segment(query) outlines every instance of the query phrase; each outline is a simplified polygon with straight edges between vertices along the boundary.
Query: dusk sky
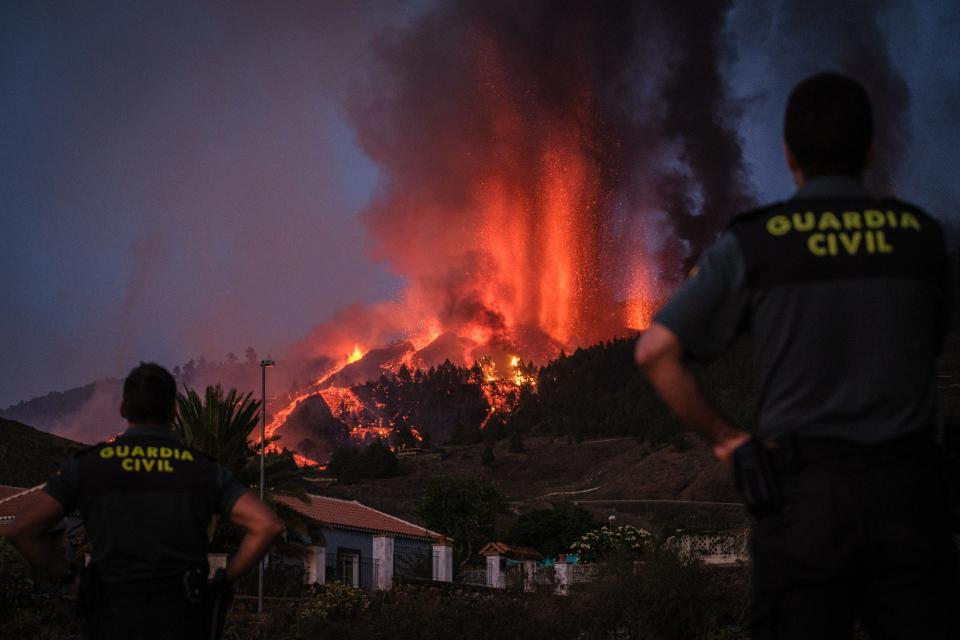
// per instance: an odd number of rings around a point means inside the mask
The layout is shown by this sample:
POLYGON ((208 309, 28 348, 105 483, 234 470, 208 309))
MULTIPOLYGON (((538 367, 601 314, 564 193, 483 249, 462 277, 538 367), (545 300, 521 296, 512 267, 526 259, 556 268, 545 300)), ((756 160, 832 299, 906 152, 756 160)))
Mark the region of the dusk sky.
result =
MULTIPOLYGON (((432 9, 426 2, 130 2, 118 1, 4 3, 0 9, 0 282, 4 312, 0 318, 0 408, 34 396, 124 374, 140 360, 154 360, 171 367, 197 356, 220 360, 229 350, 241 356, 246 347, 277 355, 347 304, 394 299, 403 287, 403 277, 373 257, 361 215, 383 177, 356 142, 346 104, 371 63, 371 42, 411 24, 432 9)), ((960 223, 957 150, 960 144, 960 7, 954 2, 852 3, 868 38, 846 38, 828 2, 790 3, 738 2, 727 16, 728 59, 723 67, 737 111, 721 115, 737 125, 752 189, 758 201, 783 198, 792 191, 780 150, 781 113, 790 87, 809 73, 828 68, 855 69, 877 58, 890 62, 888 81, 903 84, 901 150, 888 163, 899 196, 921 203, 942 219, 960 223)))

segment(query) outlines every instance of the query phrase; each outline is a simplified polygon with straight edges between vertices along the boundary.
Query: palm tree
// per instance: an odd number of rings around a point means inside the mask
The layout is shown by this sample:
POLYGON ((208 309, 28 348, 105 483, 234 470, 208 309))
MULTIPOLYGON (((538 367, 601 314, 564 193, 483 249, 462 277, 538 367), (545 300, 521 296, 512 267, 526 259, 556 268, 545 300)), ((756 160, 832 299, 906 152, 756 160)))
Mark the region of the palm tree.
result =
MULTIPOLYGON (((252 393, 240 394, 234 388, 225 393, 219 384, 207 387, 203 399, 194 389, 185 389, 185 393, 178 394, 176 426, 180 431, 186 444, 212 457, 229 469, 237 479, 250 487, 259 487, 259 468, 260 442, 250 443, 250 437, 258 422, 261 403, 252 398, 252 393)), ((297 466, 291 452, 286 450, 272 451, 268 449, 264 458, 265 501, 274 508, 290 532, 301 534, 307 533, 307 522, 301 515, 288 506, 276 500, 278 496, 292 497, 308 504, 309 499, 302 480, 320 476, 315 468, 297 466)), ((211 542, 220 529, 216 516, 209 532, 211 542)), ((265 443, 269 446, 278 437, 272 437, 265 443)))

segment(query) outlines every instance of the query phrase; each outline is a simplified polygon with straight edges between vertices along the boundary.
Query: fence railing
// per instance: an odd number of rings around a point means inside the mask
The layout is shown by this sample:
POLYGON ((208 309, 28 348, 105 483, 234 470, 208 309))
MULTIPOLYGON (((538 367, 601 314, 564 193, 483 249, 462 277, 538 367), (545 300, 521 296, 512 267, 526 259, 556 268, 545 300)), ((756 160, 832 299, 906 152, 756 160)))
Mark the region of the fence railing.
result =
POLYGON ((588 564, 575 564, 569 566, 569 584, 580 584, 592 581, 597 577, 599 570, 598 565, 588 564))
POLYGON ((394 580, 431 580, 433 576, 434 557, 439 554, 428 548, 423 550, 411 549, 394 549, 394 567, 393 574, 394 580))
POLYGON ((470 567, 461 571, 461 572, 457 577, 456 582, 470 585, 481 586, 487 586, 487 572, 485 567, 470 567))
POLYGON ((373 590, 376 585, 376 575, 379 562, 370 558, 351 557, 341 558, 333 564, 328 564, 326 568, 327 582, 339 582, 349 586, 366 590, 373 590))

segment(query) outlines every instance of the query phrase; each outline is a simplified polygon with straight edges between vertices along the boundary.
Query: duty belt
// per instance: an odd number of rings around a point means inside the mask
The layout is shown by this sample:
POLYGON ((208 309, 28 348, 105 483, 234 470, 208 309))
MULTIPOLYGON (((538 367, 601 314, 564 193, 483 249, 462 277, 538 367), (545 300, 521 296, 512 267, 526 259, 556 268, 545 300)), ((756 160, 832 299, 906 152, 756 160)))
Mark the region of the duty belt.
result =
POLYGON ((922 429, 895 440, 879 443, 861 443, 817 436, 805 436, 794 433, 779 437, 767 442, 771 463, 777 471, 796 471, 810 465, 820 466, 835 463, 848 468, 860 468, 903 458, 903 456, 920 454, 934 450, 932 432, 926 429, 922 429))

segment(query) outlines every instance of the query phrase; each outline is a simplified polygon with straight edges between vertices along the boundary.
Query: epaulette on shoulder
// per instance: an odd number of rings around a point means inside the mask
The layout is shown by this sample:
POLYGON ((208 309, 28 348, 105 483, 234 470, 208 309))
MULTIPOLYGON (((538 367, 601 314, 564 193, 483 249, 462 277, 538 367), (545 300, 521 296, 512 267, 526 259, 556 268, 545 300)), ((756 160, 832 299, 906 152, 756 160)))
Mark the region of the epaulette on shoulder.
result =
POLYGON ((739 214, 730 219, 726 227, 727 231, 738 225, 766 214, 783 205, 783 201, 778 201, 760 208, 749 210, 739 214))

